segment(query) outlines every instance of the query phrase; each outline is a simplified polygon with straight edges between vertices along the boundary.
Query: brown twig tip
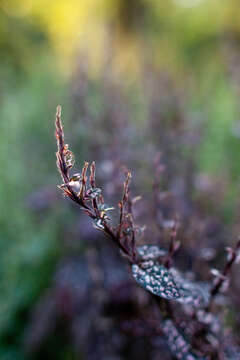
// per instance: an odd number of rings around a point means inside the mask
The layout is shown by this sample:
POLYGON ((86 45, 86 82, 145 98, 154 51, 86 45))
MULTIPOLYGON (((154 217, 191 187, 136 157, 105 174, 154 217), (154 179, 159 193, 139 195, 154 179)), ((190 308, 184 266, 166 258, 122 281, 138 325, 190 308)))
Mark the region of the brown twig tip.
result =
POLYGON ((127 179, 129 182, 132 177, 132 175, 130 171, 128 171, 127 175, 127 179))
POLYGON ((59 118, 61 117, 61 113, 62 109, 60 104, 59 106, 58 104, 56 112, 56 117, 59 118))
MULTIPOLYGON (((58 105, 56 110, 55 127, 56 127, 55 136, 58 142, 60 141, 63 142, 64 140, 63 128, 61 120, 61 107, 62 106, 58 105), (61 137, 61 141, 60 139, 61 137)), ((60 145, 59 143, 58 145, 60 145)))
POLYGON ((90 166, 90 183, 92 188, 96 187, 95 186, 95 171, 96 169, 95 162, 93 161, 90 166))
POLYGON ((124 183, 123 193, 123 197, 122 201, 125 202, 127 202, 129 193, 129 189, 131 178, 132 176, 130 172, 128 171, 126 175, 126 179, 124 183))

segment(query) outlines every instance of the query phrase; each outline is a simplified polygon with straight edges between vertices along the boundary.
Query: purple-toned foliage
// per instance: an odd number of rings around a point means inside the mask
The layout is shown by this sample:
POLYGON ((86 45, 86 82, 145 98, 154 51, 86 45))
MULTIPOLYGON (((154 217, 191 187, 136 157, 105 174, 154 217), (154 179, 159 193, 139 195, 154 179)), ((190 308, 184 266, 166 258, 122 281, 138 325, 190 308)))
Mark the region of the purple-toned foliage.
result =
MULTIPOLYGON (((208 360, 219 359, 238 359, 238 347, 234 343, 234 338, 224 326, 222 317, 217 315, 217 311, 221 311, 220 301, 223 297, 222 293, 228 282, 231 269, 234 264, 239 258, 240 241, 234 248, 227 247, 228 257, 223 271, 212 270, 215 277, 214 282, 196 280, 198 274, 180 271, 173 267, 173 257, 179 248, 182 229, 179 229, 179 221, 177 217, 169 219, 168 201, 164 207, 165 199, 169 197, 168 192, 160 192, 158 178, 163 170, 159 157, 155 160, 156 178, 154 185, 154 204, 152 213, 157 226, 163 235, 166 229, 170 237, 168 249, 164 250, 164 238, 160 248, 156 245, 144 244, 143 239, 142 228, 134 223, 133 208, 138 199, 130 196, 130 183, 131 175, 129 171, 125 171, 126 178, 123 185, 123 195, 118 204, 119 212, 115 218, 110 214, 114 211, 113 207, 106 204, 103 195, 104 189, 96 185, 96 171, 95 162, 85 163, 80 173, 70 175, 74 164, 74 156, 64 141, 63 126, 61 120, 61 108, 58 106, 56 116, 57 164, 63 183, 59 186, 65 195, 75 202, 92 221, 95 228, 103 232, 119 249, 129 266, 129 270, 138 284, 147 291, 143 295, 127 277, 124 263, 120 259, 113 261, 112 249, 108 247, 103 247, 98 254, 93 248, 87 256, 90 266, 89 271, 91 278, 89 282, 90 290, 76 304, 72 303, 67 284, 63 295, 55 297, 57 303, 62 296, 66 296, 70 304, 67 309, 73 310, 65 316, 73 320, 78 308, 81 313, 85 301, 95 293, 103 295, 104 290, 110 292, 109 302, 103 301, 100 307, 89 307, 82 318, 88 324, 86 334, 96 331, 97 326, 94 320, 105 309, 108 313, 117 312, 114 316, 114 325, 107 322, 104 328, 110 330, 117 327, 116 335, 117 345, 108 345, 121 349, 128 348, 125 332, 130 332, 132 342, 129 358, 135 358, 134 351, 134 341, 141 339, 144 344, 158 342, 158 346, 166 352, 164 359, 183 359, 187 360, 202 359, 208 360), (111 281, 108 274, 103 272, 106 260, 111 262, 107 272, 116 271, 117 277, 111 281), (122 317, 119 311, 122 306, 124 310, 122 317), (112 285, 106 286, 109 280, 112 285)), ((100 349, 95 353, 102 358, 107 358, 107 349, 100 349)), ((91 347, 85 350, 87 358, 94 359, 94 354, 90 355, 91 347)), ((146 359, 158 359, 153 350, 152 355, 146 355, 146 359)), ((186 234, 191 237, 192 226, 188 226, 186 234)), ((186 226, 187 222, 183 219, 181 226, 186 226)), ((184 248, 185 255, 187 260, 187 247, 184 248)), ((192 213, 192 220, 196 222, 200 218, 195 219, 192 213)), ((80 345, 84 347, 84 336, 80 345)), ((110 336, 106 330, 105 336, 110 336)), ((187 207, 183 210, 188 213, 187 207)), ((77 317, 72 323, 76 323, 77 317)), ((222 302, 226 304, 225 298, 222 302)))

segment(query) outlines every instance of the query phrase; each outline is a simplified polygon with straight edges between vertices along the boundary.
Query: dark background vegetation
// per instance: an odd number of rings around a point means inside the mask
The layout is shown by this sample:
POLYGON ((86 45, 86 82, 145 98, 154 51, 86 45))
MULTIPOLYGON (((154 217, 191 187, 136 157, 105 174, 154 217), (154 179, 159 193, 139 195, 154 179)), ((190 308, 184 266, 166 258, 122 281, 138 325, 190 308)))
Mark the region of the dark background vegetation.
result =
MULTIPOLYGON (((55 163, 54 115, 58 102, 62 105, 66 136, 76 156, 79 167, 86 160, 96 160, 98 181, 104 189, 109 204, 115 206, 121 194, 122 166, 126 165, 133 173, 133 194, 143 196, 136 209, 137 222, 147 225, 144 241, 167 245, 165 229, 176 214, 180 217, 181 228, 179 237, 183 245, 176 259, 184 270, 195 270, 201 280, 210 280, 209 268, 220 267, 223 262, 224 246, 232 244, 239 233, 240 120, 239 116, 240 68, 240 16, 238 0, 166 0, 106 0, 100 1, 80 0, 0 0, 0 208, 0 358, 6 360, 51 358, 56 359, 157 359, 160 347, 162 359, 170 359, 161 342, 138 323, 142 310, 149 300, 141 289, 134 285, 118 253, 91 225, 75 206, 64 200, 56 187, 60 182, 55 163), (160 206, 152 189, 157 169, 154 160, 159 151, 164 168, 160 180, 161 185, 160 206), (160 218, 155 207, 160 207, 160 218)), ((231 305, 227 306, 226 325, 237 330, 240 324, 239 316, 236 311, 240 285, 233 275, 231 305)))

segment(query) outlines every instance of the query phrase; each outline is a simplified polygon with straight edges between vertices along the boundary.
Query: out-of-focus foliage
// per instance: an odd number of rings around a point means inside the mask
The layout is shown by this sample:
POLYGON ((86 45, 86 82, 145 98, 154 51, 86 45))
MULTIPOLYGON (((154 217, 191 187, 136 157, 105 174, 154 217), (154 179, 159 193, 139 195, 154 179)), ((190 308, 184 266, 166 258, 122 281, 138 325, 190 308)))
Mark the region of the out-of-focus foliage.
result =
MULTIPOLYGON (((169 0, 165 1, 145 0, 0 0, 0 203, 0 359, 26 359, 26 347, 34 348, 35 340, 29 339, 28 329, 35 328, 37 320, 32 321, 32 312, 36 305, 52 314, 46 303, 57 302, 62 285, 56 273, 66 270, 72 280, 75 268, 70 259, 81 254, 84 238, 94 239, 95 234, 70 206, 63 205, 55 186, 58 182, 55 167, 53 128, 53 117, 57 103, 63 104, 65 125, 72 130, 70 135, 82 161, 90 156, 100 163, 102 181, 107 187, 109 198, 121 190, 115 182, 117 170, 113 167, 115 157, 120 164, 132 165, 137 174, 136 189, 151 197, 151 177, 146 176, 151 158, 157 149, 162 151, 167 172, 163 187, 174 191, 181 188, 177 208, 187 212, 192 200, 199 205, 191 222, 205 234, 201 240, 206 247, 226 243, 225 224, 234 224, 236 211, 239 206, 240 142, 239 97, 240 37, 239 0, 169 0), (185 190, 191 188, 191 201, 186 201, 185 190), (203 220, 203 214, 211 215, 212 208, 216 217, 203 220), (64 267, 61 261, 69 256, 64 267)), ((67 341, 62 351, 57 350, 59 337, 53 332, 43 347, 43 356, 66 360, 74 356, 72 343, 84 338, 67 341)), ((194 249, 195 233, 191 227, 185 238, 194 249)), ((84 324, 95 316, 91 306, 84 324)), ((232 325, 235 314, 230 312, 227 320, 232 325)), ((80 279, 85 270, 76 268, 80 279)), ((132 358, 136 358, 136 349, 131 348, 132 358)), ((105 287, 106 294, 112 289, 112 284, 105 287)), ((126 295, 126 303, 136 304, 126 295)), ((50 326, 42 326, 47 336, 50 326)), ((143 220, 152 224, 147 216, 142 215, 143 220)), ((189 262, 193 261, 192 254, 188 254, 189 262)), ((75 334, 80 328, 74 323, 75 334)), ((240 228, 234 225, 233 234, 240 228)), ((82 321, 76 309, 76 318, 82 321)))
POLYGON ((2 41, 9 44, 11 40, 11 36, 15 38, 15 46, 24 50, 24 44, 29 33, 33 36, 35 31, 34 43, 38 43, 46 36, 54 49, 57 57, 56 61, 66 64, 65 71, 72 72, 68 69, 73 63, 68 61, 75 56, 77 51, 87 51, 90 55, 90 61, 93 66, 97 66, 109 56, 108 51, 112 49, 115 59, 117 72, 122 68, 138 68, 142 60, 150 58, 160 66, 164 66, 168 69, 176 69, 180 74, 185 66, 190 66, 195 70, 201 71, 200 64, 207 67, 206 57, 212 57, 215 64, 219 63, 220 39, 233 33, 238 34, 239 28, 238 1, 234 0, 226 2, 218 0, 213 1, 199 0, 170 0, 163 2, 152 0, 128 0, 104 0, 100 1, 92 0, 64 0, 58 1, 36 0, 1 0, 2 19, 1 24, 2 41))

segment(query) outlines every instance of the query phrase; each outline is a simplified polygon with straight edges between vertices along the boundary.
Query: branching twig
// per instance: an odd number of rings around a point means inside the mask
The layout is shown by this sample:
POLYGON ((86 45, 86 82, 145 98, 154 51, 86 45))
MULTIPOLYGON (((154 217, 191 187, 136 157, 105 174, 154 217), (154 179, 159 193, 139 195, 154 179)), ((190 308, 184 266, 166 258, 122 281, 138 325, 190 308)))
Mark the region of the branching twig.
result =
POLYGON ((57 166, 63 181, 63 184, 59 186, 66 196, 79 205, 88 216, 94 221, 94 225, 97 229, 101 230, 113 240, 131 263, 136 263, 138 260, 136 250, 135 228, 133 222, 131 204, 131 200, 129 194, 129 186, 132 173, 128 172, 124 184, 122 199, 119 204, 120 215, 119 218, 119 224, 114 228, 110 223, 110 219, 107 214, 109 210, 113 210, 104 204, 104 199, 101 193, 101 189, 96 187, 95 175, 96 171, 95 162, 92 162, 90 166, 90 171, 89 184, 87 175, 89 163, 85 162, 85 163, 80 174, 76 174, 70 177, 70 170, 74 164, 74 154, 69 150, 68 146, 64 141, 64 137, 63 126, 61 120, 61 108, 59 105, 57 109, 55 125, 57 130, 55 134, 57 141, 58 150, 56 154, 57 160, 57 166))
POLYGON ((239 254, 238 254, 240 250, 240 241, 239 239, 234 249, 229 247, 226 248, 226 249, 228 253, 228 258, 222 273, 221 273, 216 270, 217 274, 216 273, 216 278, 211 290, 211 303, 213 300, 220 291, 224 283, 227 279, 234 264, 239 254))

